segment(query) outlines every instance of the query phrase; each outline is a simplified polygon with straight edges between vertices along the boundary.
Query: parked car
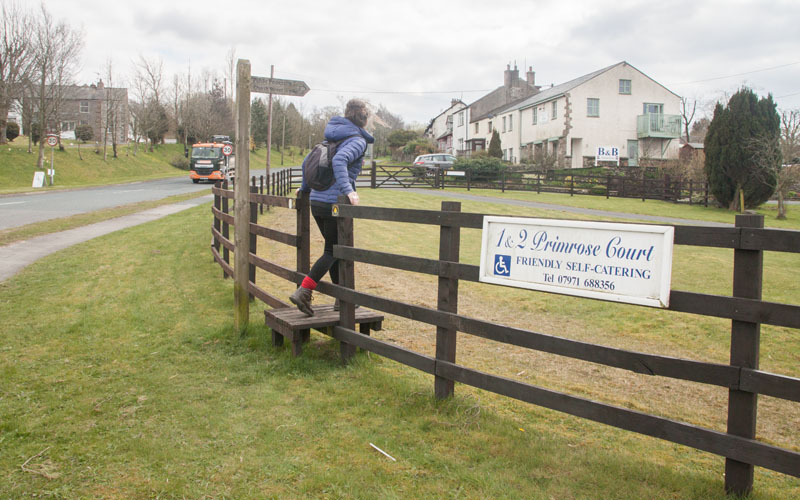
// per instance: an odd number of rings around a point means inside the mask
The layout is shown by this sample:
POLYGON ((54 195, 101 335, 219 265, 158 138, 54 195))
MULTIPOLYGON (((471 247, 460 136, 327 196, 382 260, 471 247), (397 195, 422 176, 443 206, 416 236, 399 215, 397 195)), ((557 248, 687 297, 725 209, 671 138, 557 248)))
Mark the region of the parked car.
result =
POLYGON ((428 154, 426 155, 421 155, 416 157, 413 164, 414 167, 424 167, 428 169, 429 174, 438 169, 450 169, 456 160, 455 156, 447 154, 428 154))

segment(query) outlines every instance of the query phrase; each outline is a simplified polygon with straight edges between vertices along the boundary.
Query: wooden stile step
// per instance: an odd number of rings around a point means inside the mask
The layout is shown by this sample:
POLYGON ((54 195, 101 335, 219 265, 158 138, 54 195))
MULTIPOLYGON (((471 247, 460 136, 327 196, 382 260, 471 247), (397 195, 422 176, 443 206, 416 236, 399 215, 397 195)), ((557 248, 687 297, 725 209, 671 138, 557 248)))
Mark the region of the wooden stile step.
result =
MULTIPOLYGON (((314 329, 331 336, 332 327, 339 325, 339 311, 333 311, 333 304, 314 306, 315 316, 307 316, 295 307, 265 310, 265 324, 272 329, 272 339, 274 347, 282 345, 284 338, 288 338, 292 343, 292 352, 294 356, 299 356, 302 352, 302 342, 307 341, 310 335, 310 330, 314 329)), ((384 316, 374 311, 361 307, 355 309, 355 323, 359 325, 359 332, 368 336, 371 330, 380 331, 384 316)))

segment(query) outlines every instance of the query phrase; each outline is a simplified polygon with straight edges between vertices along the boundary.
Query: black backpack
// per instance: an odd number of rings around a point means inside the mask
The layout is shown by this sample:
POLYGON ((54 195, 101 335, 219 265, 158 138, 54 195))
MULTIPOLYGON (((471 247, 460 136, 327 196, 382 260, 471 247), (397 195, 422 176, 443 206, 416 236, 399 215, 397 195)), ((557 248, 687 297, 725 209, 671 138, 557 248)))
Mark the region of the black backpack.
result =
POLYGON ((360 137, 360 134, 346 137, 339 141, 324 141, 315 145, 305 159, 303 166, 303 177, 306 184, 311 188, 317 191, 324 191, 328 189, 333 185, 335 180, 332 165, 332 160, 337 150, 339 144, 352 137, 360 137))

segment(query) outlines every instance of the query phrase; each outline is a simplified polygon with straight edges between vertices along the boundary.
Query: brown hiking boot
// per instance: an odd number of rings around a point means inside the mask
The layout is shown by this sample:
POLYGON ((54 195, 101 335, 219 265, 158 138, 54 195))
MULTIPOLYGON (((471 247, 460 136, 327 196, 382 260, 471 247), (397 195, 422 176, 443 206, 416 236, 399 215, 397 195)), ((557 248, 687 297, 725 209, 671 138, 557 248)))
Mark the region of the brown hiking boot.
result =
POLYGON ((312 296, 312 290, 304 287, 299 287, 290 297, 291 302, 296 305, 299 310, 308 316, 313 316, 314 312, 311 306, 312 296))

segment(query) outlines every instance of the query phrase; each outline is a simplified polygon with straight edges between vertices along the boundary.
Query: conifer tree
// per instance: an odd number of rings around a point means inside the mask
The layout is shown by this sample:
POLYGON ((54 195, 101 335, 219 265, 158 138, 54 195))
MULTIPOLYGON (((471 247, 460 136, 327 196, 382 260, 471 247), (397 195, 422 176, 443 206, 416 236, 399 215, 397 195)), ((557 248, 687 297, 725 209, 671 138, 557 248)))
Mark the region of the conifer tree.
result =
POLYGON ((775 191, 780 160, 764 162, 764 158, 769 152, 759 150, 758 144, 770 144, 780 138, 780 120, 771 94, 766 98, 759 98, 750 88, 743 88, 733 95, 725 107, 718 103, 708 130, 705 141, 705 170, 711 191, 719 203, 732 209, 742 210, 757 206, 768 200, 775 191))
POLYGON ((490 142, 488 150, 488 154, 490 157, 501 158, 503 157, 501 146, 501 142, 500 137, 498 131, 494 128, 490 142))

